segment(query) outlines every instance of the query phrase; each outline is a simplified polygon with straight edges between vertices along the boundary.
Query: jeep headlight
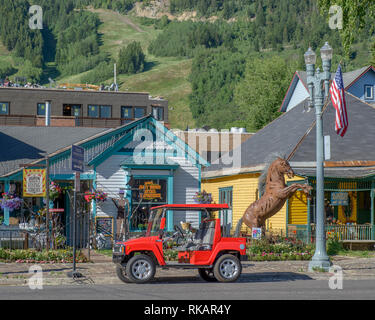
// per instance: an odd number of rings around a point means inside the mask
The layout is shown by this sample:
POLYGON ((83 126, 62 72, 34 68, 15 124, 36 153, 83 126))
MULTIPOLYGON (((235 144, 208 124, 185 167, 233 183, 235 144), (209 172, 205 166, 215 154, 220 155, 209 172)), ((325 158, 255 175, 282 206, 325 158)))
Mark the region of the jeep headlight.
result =
POLYGON ((125 254, 125 245, 121 244, 114 244, 113 249, 113 253, 120 253, 125 254))

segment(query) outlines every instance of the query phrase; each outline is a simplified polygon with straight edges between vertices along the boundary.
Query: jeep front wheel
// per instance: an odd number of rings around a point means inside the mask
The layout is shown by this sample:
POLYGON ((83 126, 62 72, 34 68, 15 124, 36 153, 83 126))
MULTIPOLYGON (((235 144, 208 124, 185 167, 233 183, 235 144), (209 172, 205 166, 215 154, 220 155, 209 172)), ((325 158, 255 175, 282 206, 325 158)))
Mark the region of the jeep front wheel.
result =
POLYGON ((217 280, 221 282, 233 282, 237 280, 241 274, 242 270, 242 266, 241 263, 237 257, 231 254, 225 254, 220 257, 219 257, 214 266, 214 275, 217 280))
POLYGON ((126 270, 125 267, 121 266, 117 265, 119 266, 116 266, 116 273, 119 279, 125 283, 129 283, 131 282, 128 278, 126 274, 126 270))
POLYGON ((139 254, 132 257, 128 262, 126 266, 126 274, 130 281, 137 283, 145 283, 153 279, 156 271, 156 267, 154 261, 148 256, 143 254, 139 254))
POLYGON ((213 269, 211 268, 212 269, 203 268, 199 268, 198 270, 200 277, 204 280, 208 282, 216 282, 217 280, 214 275, 213 273, 213 269))

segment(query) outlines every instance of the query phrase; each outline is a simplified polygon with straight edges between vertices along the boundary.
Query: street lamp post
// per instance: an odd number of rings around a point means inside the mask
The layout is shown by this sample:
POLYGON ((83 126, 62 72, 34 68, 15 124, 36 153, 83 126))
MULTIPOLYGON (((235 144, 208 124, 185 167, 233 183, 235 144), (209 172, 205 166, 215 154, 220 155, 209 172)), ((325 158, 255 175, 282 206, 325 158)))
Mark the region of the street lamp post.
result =
POLYGON ((332 50, 327 41, 320 51, 322 60, 323 72, 321 73, 319 68, 315 71, 316 55, 310 47, 304 55, 305 59, 307 75, 307 82, 310 93, 310 102, 315 109, 316 119, 316 246, 315 253, 309 264, 309 272, 316 268, 323 269, 327 271, 331 265, 329 258, 326 251, 325 215, 324 208, 324 155, 323 126, 322 111, 324 100, 328 98, 329 90, 330 71, 332 55, 332 50))

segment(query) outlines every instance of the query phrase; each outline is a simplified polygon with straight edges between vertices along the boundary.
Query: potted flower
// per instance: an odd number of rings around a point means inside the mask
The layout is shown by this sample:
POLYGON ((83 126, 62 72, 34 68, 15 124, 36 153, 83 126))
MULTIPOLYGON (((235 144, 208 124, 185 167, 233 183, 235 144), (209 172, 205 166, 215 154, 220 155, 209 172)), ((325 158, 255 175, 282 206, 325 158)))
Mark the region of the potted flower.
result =
POLYGON ((194 201, 197 203, 202 204, 208 204, 212 203, 212 197, 211 193, 207 193, 204 189, 202 192, 197 192, 194 197, 194 201))
POLYGON ((2 209, 6 209, 7 208, 11 212, 20 208, 23 200, 20 198, 14 193, 9 192, 5 192, 3 193, 2 194, 2 199, 0 199, 2 209))

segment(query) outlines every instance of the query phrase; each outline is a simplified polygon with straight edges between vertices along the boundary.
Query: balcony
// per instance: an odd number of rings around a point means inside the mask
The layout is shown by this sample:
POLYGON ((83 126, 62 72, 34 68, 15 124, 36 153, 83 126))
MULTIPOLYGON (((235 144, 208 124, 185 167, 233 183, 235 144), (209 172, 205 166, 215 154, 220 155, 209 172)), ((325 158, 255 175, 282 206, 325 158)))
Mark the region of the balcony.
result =
MULTIPOLYGON (((96 118, 84 117, 62 116, 51 116, 50 121, 50 126, 55 127, 76 127, 74 126, 87 127, 112 128, 120 126, 130 122, 135 119, 109 118, 96 118)), ((0 126, 45 126, 45 116, 25 115, 0 115, 0 126)))

